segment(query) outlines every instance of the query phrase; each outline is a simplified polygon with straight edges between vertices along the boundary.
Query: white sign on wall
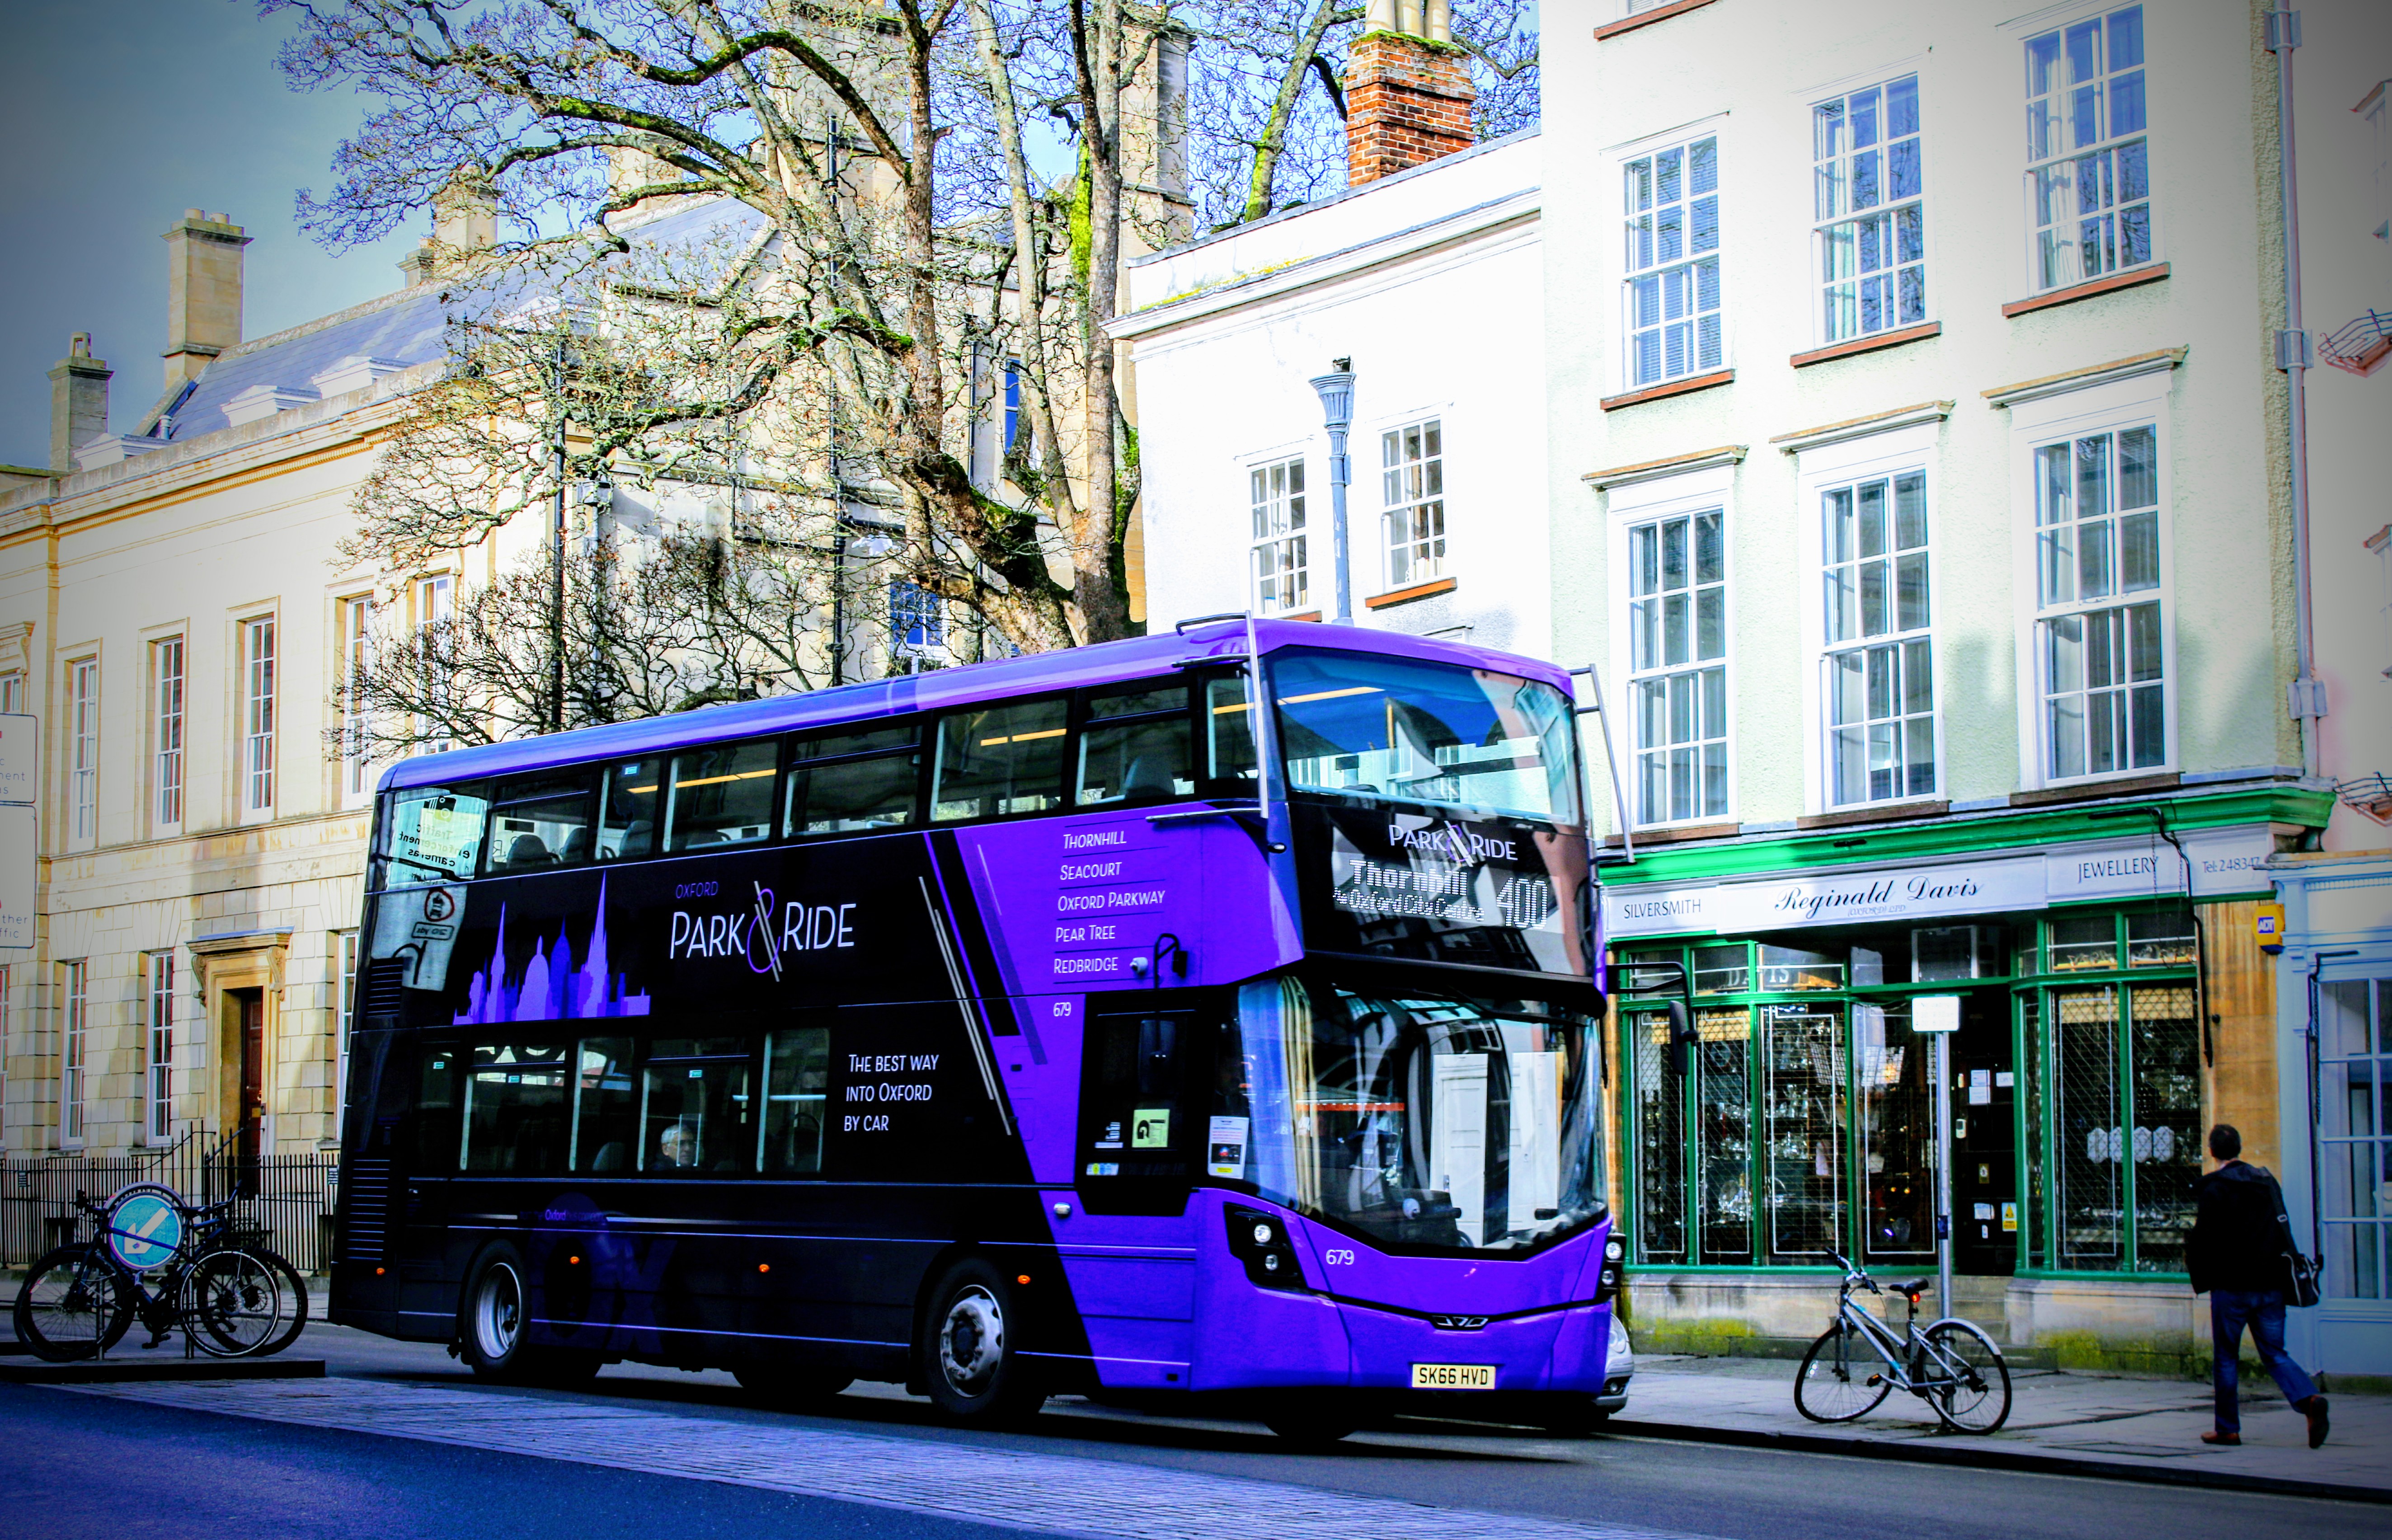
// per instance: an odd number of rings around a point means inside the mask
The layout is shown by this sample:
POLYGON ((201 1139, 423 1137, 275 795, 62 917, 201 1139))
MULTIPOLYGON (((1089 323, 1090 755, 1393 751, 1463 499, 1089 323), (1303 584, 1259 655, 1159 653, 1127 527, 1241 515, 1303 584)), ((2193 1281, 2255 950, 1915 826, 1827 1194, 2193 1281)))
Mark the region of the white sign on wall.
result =
POLYGON ((2265 890, 2273 841, 2266 824, 2186 832, 2180 837, 2186 856, 2155 835, 2069 845, 1986 861, 1865 869, 1741 881, 1617 886, 1601 890, 1606 938, 1694 933, 1741 935, 1819 925, 1924 921, 1934 917, 2038 910, 2049 903, 2184 893, 2189 861, 2192 897, 2216 897, 2265 890))
POLYGON ((2190 866, 2190 892, 2199 898, 2263 891, 2270 885, 2264 872, 2275 846, 2266 824, 2190 831, 2178 836, 2184 856, 2157 834, 2065 847, 2046 854, 2048 896, 2054 902, 2107 898, 2129 899, 2186 892, 2187 863, 2190 866))
POLYGON ((34 945, 36 871, 35 811, 30 805, 0 805, 0 949, 29 949, 34 945))
POLYGON ((2190 832, 2180 836, 2192 866, 2191 891, 2196 897, 2268 891, 2272 884, 2265 870, 2275 850, 2275 842, 2267 824, 2254 824, 2190 832))
POLYGON ((1601 891, 1606 936, 1609 938, 1717 929, 1710 902, 1716 885, 1703 883, 1691 885, 1644 885, 1601 891))
POLYGON ((38 762, 37 718, 29 713, 0 713, 0 803, 31 804, 36 800, 36 780, 38 762))
POLYGON ((1915 866, 1720 885, 1713 906, 1720 932, 1739 934, 1824 925, 1902 921, 2037 908, 2045 901, 2043 861, 2038 857, 1978 862, 1915 866))

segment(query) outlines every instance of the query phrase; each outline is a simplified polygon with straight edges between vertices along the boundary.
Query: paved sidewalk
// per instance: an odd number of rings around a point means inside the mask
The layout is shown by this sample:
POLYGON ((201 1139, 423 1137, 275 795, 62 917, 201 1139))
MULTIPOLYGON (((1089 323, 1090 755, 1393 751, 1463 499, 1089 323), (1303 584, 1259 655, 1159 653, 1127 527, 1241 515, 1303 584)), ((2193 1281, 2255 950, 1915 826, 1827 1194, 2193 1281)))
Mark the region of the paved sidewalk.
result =
POLYGON ((2245 1365, 2242 1446, 2223 1450, 2202 1444, 2199 1434, 2213 1426, 2209 1390, 2204 1383, 2013 1368, 2014 1408, 2003 1430, 1987 1438, 1944 1434, 1922 1403, 1898 1391, 1854 1424, 1823 1425, 1805 1420, 1793 1407, 1791 1362, 1640 1354, 1628 1407, 1610 1423, 1611 1430, 1736 1443, 1799 1443, 1805 1447, 1840 1447, 1852 1453, 2049 1469, 2074 1467, 2161 1481, 2336 1491, 2367 1500, 2392 1502, 2392 1396, 2331 1393, 2333 1437, 2320 1451, 2306 1447, 2306 1419, 2291 1412, 2263 1373, 2257 1396, 2245 1365))

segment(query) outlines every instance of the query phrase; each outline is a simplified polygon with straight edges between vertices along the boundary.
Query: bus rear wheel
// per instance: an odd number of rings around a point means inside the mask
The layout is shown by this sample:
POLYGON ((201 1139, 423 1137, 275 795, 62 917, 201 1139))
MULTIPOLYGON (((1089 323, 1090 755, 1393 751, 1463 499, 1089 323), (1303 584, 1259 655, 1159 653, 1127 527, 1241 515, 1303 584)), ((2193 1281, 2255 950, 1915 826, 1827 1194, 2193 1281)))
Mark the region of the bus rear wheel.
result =
POLYGON ((1005 1279, 992 1264, 979 1258, 965 1258, 949 1268, 931 1290, 917 1353, 921 1380, 939 1413, 951 1421, 989 1424, 1022 1419, 1037 1413, 1047 1393, 1019 1350, 1009 1324, 1011 1295, 1005 1279))
POLYGON ((512 1244, 501 1241, 485 1250, 469 1274, 463 1295, 460 1324, 461 1356, 477 1377, 496 1382, 568 1387, 588 1381, 603 1365, 602 1356, 592 1352, 534 1346, 527 1341, 530 1318, 526 1270, 520 1254, 512 1244))

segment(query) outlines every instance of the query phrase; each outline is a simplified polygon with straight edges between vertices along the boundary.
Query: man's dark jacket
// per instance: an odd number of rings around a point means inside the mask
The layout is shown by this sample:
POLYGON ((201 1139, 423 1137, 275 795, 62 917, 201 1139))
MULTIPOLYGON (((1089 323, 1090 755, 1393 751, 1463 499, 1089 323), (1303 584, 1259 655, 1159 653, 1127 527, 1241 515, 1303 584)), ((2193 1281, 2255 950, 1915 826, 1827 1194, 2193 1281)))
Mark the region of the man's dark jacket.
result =
POLYGON ((2188 1267, 2195 1294, 2219 1289, 2241 1292, 2281 1291, 2287 1287, 2283 1197, 2276 1181, 2265 1169, 2237 1160, 2198 1179, 2195 1188, 2199 1207, 2188 1244, 2188 1267))

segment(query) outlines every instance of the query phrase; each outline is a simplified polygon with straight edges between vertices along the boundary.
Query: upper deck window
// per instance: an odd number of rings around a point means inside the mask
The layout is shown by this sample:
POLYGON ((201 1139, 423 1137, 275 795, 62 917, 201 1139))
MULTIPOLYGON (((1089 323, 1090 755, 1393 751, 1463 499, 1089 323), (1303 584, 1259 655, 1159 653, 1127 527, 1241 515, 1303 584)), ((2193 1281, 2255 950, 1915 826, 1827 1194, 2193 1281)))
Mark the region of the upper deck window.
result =
POLYGON ((1164 800, 1193 796, 1196 790, 1188 717, 1189 687, 1143 681, 1091 693, 1078 747, 1075 803, 1082 808, 1164 800))
POLYGON ((1569 702, 1553 687, 1494 671, 1352 654, 1294 652, 1278 657, 1271 675, 1291 788, 1441 807, 1477 816, 1503 815, 1568 825, 1579 821, 1569 702))
POLYGON ((1002 704, 950 714, 941 721, 931 807, 932 822, 954 822, 1055 809, 1061 805, 1061 785, 1069 703, 1058 698, 1002 704))
POLYGON ((597 844, 598 860, 605 861, 642 859, 655 854, 665 762, 660 757, 617 763, 602 777, 597 844))
POLYGON ((904 827, 917 821, 921 726, 917 720, 804 738, 793 745, 786 809, 786 832, 792 835, 827 835, 904 827))
POLYGON ((665 849, 674 852, 713 845, 759 843, 773 836, 779 744, 768 740, 691 750, 672 758, 665 849))
POLYGON ((494 791, 488 874, 509 874, 588 862, 592 853, 589 776, 583 771, 562 771, 498 783, 494 791))
POLYGON ((461 880, 473 876, 478 863, 485 834, 488 801, 479 786, 462 790, 429 786, 402 789, 395 794, 385 817, 384 840, 377 863, 377 887, 461 880))

